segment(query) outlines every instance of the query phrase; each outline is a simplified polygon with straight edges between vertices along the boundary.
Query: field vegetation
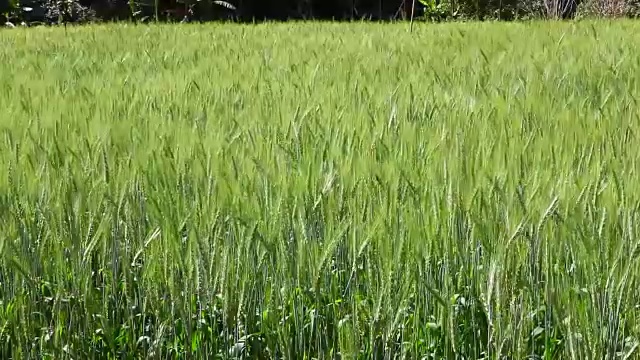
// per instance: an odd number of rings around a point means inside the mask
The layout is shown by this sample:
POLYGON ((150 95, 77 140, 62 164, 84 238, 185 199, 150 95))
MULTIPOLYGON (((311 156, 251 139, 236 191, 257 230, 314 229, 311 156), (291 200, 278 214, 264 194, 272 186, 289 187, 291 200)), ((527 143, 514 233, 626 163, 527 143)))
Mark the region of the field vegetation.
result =
POLYGON ((640 351, 640 195, 639 152, 640 26, 634 22, 587 21, 570 23, 485 23, 416 25, 411 35, 405 25, 306 23, 250 25, 97 25, 84 27, 18 29, 0 32, 0 289, 0 359, 635 359, 640 351))

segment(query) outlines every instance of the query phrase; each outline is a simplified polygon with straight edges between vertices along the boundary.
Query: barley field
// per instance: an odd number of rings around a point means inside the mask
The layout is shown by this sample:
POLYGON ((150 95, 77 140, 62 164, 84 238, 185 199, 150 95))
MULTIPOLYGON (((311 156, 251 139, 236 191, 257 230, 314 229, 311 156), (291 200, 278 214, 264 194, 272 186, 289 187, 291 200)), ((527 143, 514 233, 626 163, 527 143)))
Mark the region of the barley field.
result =
POLYGON ((570 22, 416 24, 411 35, 407 24, 309 23, 246 25, 104 25, 0 30, 0 359, 638 359, 640 339, 640 136, 640 24, 626 21, 570 22))

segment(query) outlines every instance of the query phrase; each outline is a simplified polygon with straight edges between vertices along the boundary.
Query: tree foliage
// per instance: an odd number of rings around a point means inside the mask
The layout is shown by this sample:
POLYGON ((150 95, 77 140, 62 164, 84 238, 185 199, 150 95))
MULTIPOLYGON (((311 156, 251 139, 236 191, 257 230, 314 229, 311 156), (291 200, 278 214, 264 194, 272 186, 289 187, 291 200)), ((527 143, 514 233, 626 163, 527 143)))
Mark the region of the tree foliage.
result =
POLYGON ((114 20, 155 21, 205 21, 225 19, 239 21, 283 20, 298 19, 339 20, 392 20, 407 19, 412 15, 419 19, 434 20, 443 20, 460 17, 483 20, 487 19, 510 20, 521 18, 549 17, 554 18, 573 18, 583 2, 590 13, 600 13, 600 15, 610 15, 612 7, 608 5, 616 2, 617 16, 622 12, 629 14, 638 7, 625 6, 638 0, 0 0, 0 13, 12 21, 41 22, 47 23, 58 22, 109 21, 114 20))

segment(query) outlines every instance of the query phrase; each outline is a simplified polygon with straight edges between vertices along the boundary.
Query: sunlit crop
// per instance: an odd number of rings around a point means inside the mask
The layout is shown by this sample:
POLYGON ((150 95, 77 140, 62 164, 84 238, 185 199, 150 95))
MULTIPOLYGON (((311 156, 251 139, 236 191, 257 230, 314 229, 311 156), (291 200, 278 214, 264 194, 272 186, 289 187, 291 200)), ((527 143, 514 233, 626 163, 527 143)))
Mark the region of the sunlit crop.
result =
POLYGON ((639 24, 624 22, 416 24, 412 35, 405 24, 128 25, 0 30, 0 359, 246 358, 254 359, 634 359, 640 340, 640 151, 640 85, 639 24))

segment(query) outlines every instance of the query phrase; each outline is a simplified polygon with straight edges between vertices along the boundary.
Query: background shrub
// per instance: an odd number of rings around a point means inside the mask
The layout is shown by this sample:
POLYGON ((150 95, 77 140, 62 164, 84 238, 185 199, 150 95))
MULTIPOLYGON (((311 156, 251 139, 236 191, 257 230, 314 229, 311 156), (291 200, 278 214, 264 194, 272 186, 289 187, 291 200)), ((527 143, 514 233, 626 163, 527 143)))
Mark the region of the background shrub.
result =
MULTIPOLYGON (((211 0, 17 0, 20 7, 27 7, 32 10, 20 12, 20 17, 29 22, 46 22, 57 21, 62 17, 67 22, 75 22, 91 20, 100 20, 104 21, 133 19, 140 20, 153 19, 163 21, 205 21, 225 19, 232 19, 241 21, 302 19, 347 20, 369 19, 374 20, 390 20, 409 19, 414 0, 231 0, 225 1, 211 0)), ((415 16, 427 20, 442 20, 454 18, 513 20, 527 18, 552 17, 572 18, 582 0, 416 0, 415 16)), ((612 9, 616 11, 596 11, 608 15, 616 12, 621 5, 628 13, 625 0, 591 0, 589 9, 612 9)), ((10 8, 8 0, 0 0, 0 8, 4 14, 10 8)))

